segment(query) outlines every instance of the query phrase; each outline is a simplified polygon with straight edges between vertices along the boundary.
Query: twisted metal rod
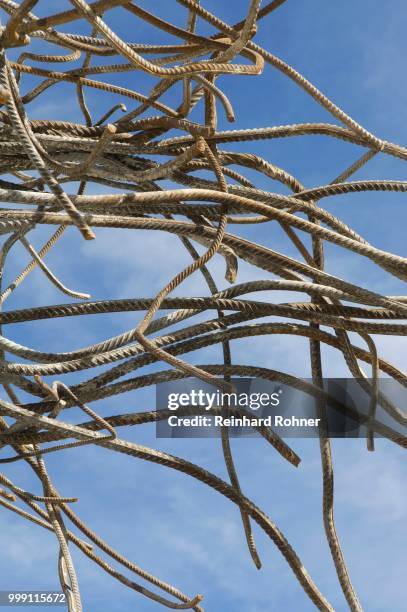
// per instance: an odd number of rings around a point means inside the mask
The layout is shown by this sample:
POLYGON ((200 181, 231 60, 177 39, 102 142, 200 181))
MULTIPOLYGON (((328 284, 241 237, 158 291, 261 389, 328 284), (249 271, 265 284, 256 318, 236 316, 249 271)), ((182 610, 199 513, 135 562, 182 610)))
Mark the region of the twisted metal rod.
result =
MULTIPOLYGON (((176 0, 187 11, 183 25, 171 23, 127 0, 71 0, 72 9, 39 18, 32 12, 42 0, 0 0, 7 21, 1 31, 0 136, 0 193, 0 231, 5 237, 0 259, 0 284, 15 244, 21 243, 33 259, 0 294, 1 307, 37 266, 58 289, 76 300, 91 297, 66 288, 43 260, 73 225, 88 239, 94 238, 93 228, 145 230, 175 234, 194 260, 165 284, 156 296, 36 307, 0 312, 0 379, 10 401, 0 400, 0 448, 15 453, 0 459, 1 463, 24 461, 40 481, 44 495, 30 494, 1 473, 0 506, 55 533, 59 545, 58 574, 71 612, 82 610, 79 586, 69 547, 72 542, 103 570, 134 591, 170 609, 190 609, 201 612, 201 595, 189 597, 119 554, 76 515, 69 504, 74 498, 60 496, 46 469, 46 455, 92 445, 179 470, 212 487, 238 505, 251 557, 258 568, 262 565, 251 532, 252 519, 267 533, 286 559, 305 592, 320 611, 332 609, 277 526, 243 494, 227 430, 222 427, 222 449, 231 484, 187 461, 119 439, 115 429, 164 420, 166 411, 101 416, 86 404, 162 382, 194 375, 230 391, 231 376, 252 376, 284 382, 314 397, 322 422, 319 438, 323 480, 322 501, 323 522, 338 579, 350 610, 362 610, 344 559, 334 521, 333 463, 325 419, 328 398, 322 387, 323 369, 322 344, 335 348, 369 397, 367 449, 374 451, 374 435, 382 435, 405 449, 407 438, 375 418, 379 404, 396 424, 406 426, 407 415, 377 388, 381 372, 407 387, 407 374, 381 358, 373 335, 407 336, 407 296, 384 295, 324 271, 325 242, 367 259, 391 277, 407 280, 407 256, 379 249, 322 206, 324 198, 373 191, 386 193, 407 192, 407 182, 388 180, 349 181, 354 174, 381 153, 407 161, 407 148, 378 138, 346 113, 292 67, 253 41, 261 21, 286 2, 275 0, 262 7, 260 0, 247 0, 245 19, 230 26, 195 0, 176 0), (313 123, 218 131, 217 105, 221 106, 228 121, 239 121, 238 100, 229 99, 218 83, 221 75, 251 79, 253 87, 269 64, 298 85, 342 124, 313 123), (314 134, 343 140, 366 150, 328 184, 306 188, 296 177, 256 153, 254 146, 258 140, 297 137, 314 134), (60 318, 68 326, 69 317, 143 311, 142 321, 127 331, 73 351, 48 352, 17 343, 3 334, 3 326, 60 318), (233 340, 278 335, 308 338, 312 384, 284 372, 232 363, 233 340), (29 119, 29 103, 36 99, 45 102, 61 82, 72 87, 72 99, 86 124, 58 119, 29 119), (122 17, 178 38, 178 43, 148 45, 122 39, 107 23, 103 14, 112 10, 122 17), (230 226, 269 227, 271 223, 280 228, 295 248, 297 256, 280 252, 230 231, 230 226), (241 260, 264 272, 265 278, 220 290, 206 264, 219 255, 225 259, 227 282, 237 279, 241 260), (212 296, 172 297, 171 292, 199 270, 212 296), (181 356, 219 344, 224 364, 193 365, 181 356), (148 95, 120 83, 120 74, 140 72, 156 79, 148 95), (166 595, 145 588, 110 566, 92 547, 96 547, 166 595), (28 242, 25 234, 44 224, 59 227, 39 251, 28 242), (162 360, 174 369, 118 380, 130 373, 162 360), (92 420, 75 426, 63 419, 64 411, 79 406, 92 420), (304 301, 277 302, 273 291, 304 293, 304 301), (253 151, 220 150, 218 145, 253 141, 253 151), (168 91, 181 96, 177 108, 159 101, 168 91), (68 386, 61 378, 73 372, 82 373, 81 382, 68 386), (93 545, 79 539, 64 522, 70 520, 93 545), (199 34, 202 20, 217 30, 213 36, 199 34), (88 184, 105 186, 100 195, 85 194, 88 184), (351 342, 349 332, 358 333, 368 351, 351 342), (33 401, 21 402, 13 388, 32 394, 33 401), (86 96, 89 87, 100 98, 96 109, 86 96), (103 364, 106 370, 87 379, 85 372, 103 364), (358 361, 371 364, 371 384, 358 361), (16 61, 8 51, 16 46, 23 49, 16 61), (65 191, 64 184, 78 185, 76 195, 65 191), (52 63, 73 66, 66 70, 52 70, 52 63), (128 111, 122 100, 140 103, 128 111), (45 375, 56 377, 49 385, 40 378, 45 375), (106 124, 120 109, 125 114, 106 124), (261 301, 255 297, 260 291, 269 292, 261 301), (207 249, 201 255, 194 244, 207 249), (161 309, 171 312, 156 318, 161 309)), ((258 431, 292 466, 301 460, 272 430, 259 426, 258 431)), ((355 416, 346 405, 338 409, 355 416)))

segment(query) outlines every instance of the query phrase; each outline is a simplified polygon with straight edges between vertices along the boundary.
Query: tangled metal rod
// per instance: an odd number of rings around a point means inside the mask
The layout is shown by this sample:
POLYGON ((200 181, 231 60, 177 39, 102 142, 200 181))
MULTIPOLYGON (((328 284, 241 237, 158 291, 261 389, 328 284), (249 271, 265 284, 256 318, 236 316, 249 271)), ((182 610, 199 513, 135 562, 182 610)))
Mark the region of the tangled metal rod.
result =
MULTIPOLYGON (((0 180, 0 231, 5 237, 1 253, 1 276, 14 245, 22 244, 32 261, 0 295, 1 306, 37 266, 58 290, 80 302, 0 312, 0 325, 106 313, 144 312, 138 327, 79 350, 61 353, 43 352, 0 336, 1 381, 9 399, 0 401, 0 445, 7 455, 0 462, 26 461, 43 486, 41 496, 25 491, 1 473, 0 505, 56 534, 59 546, 59 578, 71 612, 84 609, 69 546, 74 545, 109 574, 138 593, 169 608, 201 610, 202 595, 188 596, 128 560, 104 541, 72 511, 73 498, 61 497, 48 475, 44 455, 89 444, 182 471, 218 491, 238 506, 249 551, 257 569, 262 565, 250 527, 255 521, 278 547, 309 598, 319 610, 333 610, 276 524, 243 493, 234 463, 227 427, 222 429, 222 448, 230 483, 184 459, 119 438, 117 429, 165 419, 169 412, 140 412, 102 417, 86 404, 161 382, 195 376, 229 391, 232 376, 251 376, 285 382, 314 396, 321 420, 319 438, 323 480, 323 523, 341 588, 351 611, 362 610, 347 570, 334 523, 333 465, 326 425, 327 396, 323 389, 322 344, 340 351, 350 371, 371 396, 367 449, 373 451, 375 432, 405 448, 407 439, 374 419, 378 402, 398 424, 406 425, 406 414, 377 390, 381 372, 407 387, 407 375, 379 356, 372 335, 406 336, 407 297, 382 295, 324 271, 324 242, 331 243, 367 259, 390 275, 404 281, 407 277, 407 258, 377 248, 323 207, 323 198, 366 191, 406 192, 407 182, 385 180, 351 181, 352 175, 379 153, 407 160, 407 148, 377 138, 338 107, 292 67, 252 41, 262 20, 286 1, 275 0, 261 7, 261 0, 247 0, 246 19, 231 26, 204 8, 198 0, 176 0, 185 10, 185 26, 170 23, 129 0, 71 0, 72 9, 39 18, 33 12, 40 0, 0 0, 4 16, 0 39, 0 171, 5 178, 0 180), (164 231, 177 236, 193 260, 152 297, 97 301, 64 285, 43 259, 72 224, 90 241, 100 228, 164 231), (218 131, 218 111, 234 122, 237 112, 218 82, 221 75, 255 79, 270 65, 295 83, 341 123, 300 124, 218 131), (314 134, 344 140, 364 148, 364 154, 328 184, 309 190, 291 174, 256 154, 232 150, 235 143, 314 134), (312 384, 277 370, 232 363, 232 340, 275 334, 299 336, 309 339, 312 384), (29 103, 47 98, 59 83, 71 84, 84 122, 29 118, 29 103), (111 11, 173 37, 178 43, 146 45, 123 40, 107 23, 103 14, 111 11), (296 248, 298 259, 234 234, 232 225, 277 224, 296 248), (264 280, 241 283, 220 291, 206 264, 218 254, 225 259, 227 282, 237 281, 239 261, 244 261, 265 272, 264 280), (173 290, 199 270, 210 297, 172 297, 173 290), (183 355, 217 344, 222 346, 223 364, 191 365, 183 355), (301 292, 306 296, 303 302, 258 301, 255 297, 261 291, 301 292), (26 236, 40 225, 58 228, 38 252, 26 236), (134 73, 146 73, 157 80, 148 96, 130 87, 134 73), (99 119, 87 101, 87 91, 94 88, 111 106, 99 119), (91 419, 76 425, 63 419, 64 411, 76 405, 91 419), (101 553, 152 585, 151 590, 110 566, 101 553), (128 374, 158 361, 173 367, 120 380, 128 374), (277 191, 259 189, 248 175, 274 181, 277 191), (161 100, 169 90, 181 92, 176 109, 161 100), (62 377, 73 372, 83 373, 83 380, 74 386, 63 383, 62 377), (86 186, 96 184, 105 187, 101 195, 86 195, 86 186), (366 345, 364 349, 350 342, 349 332, 357 333, 366 345), (216 31, 212 36, 198 34, 203 22, 216 31), (108 365, 102 373, 89 377, 87 370, 108 365), (363 361, 371 367, 371 382, 359 363, 363 361), (30 404, 19 400, 20 391, 32 395, 30 404), (69 521, 88 541, 84 541, 68 527, 69 521), (120 84, 120 73, 127 73, 127 88, 120 84), (189 117, 203 110, 200 123, 189 117), (87 22, 90 34, 79 34, 87 22), (64 188, 77 184, 77 194, 64 188), (163 309, 172 313, 155 317, 163 309), (293 321, 276 322, 275 316, 293 321), (55 377, 48 384, 42 377, 55 377), (176 331, 166 330, 177 323, 176 331)), ((282 457, 296 467, 301 458, 271 430, 260 426, 258 431, 282 457)))

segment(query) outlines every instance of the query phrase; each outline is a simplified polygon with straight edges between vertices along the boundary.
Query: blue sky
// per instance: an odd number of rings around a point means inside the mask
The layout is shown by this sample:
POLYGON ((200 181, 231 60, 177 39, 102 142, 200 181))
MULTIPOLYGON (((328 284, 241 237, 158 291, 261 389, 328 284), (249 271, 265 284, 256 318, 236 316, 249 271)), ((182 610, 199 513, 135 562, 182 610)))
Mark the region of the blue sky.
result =
MULTIPOLYGON (((97 448, 90 448, 49 456, 47 462, 53 479, 62 494, 79 496, 76 512, 110 543, 136 563, 189 594, 202 593, 207 612, 304 612, 314 609, 273 544, 255 526, 255 534, 264 568, 258 573, 246 552, 238 509, 213 491, 181 474, 97 448)), ((342 0, 340 9, 324 0, 290 0, 260 24, 257 41, 300 71, 346 111, 379 137, 403 144, 407 141, 407 90, 403 82, 404 60, 407 50, 405 31, 406 6, 401 0, 391 2, 342 0)), ((336 516, 338 530, 355 587, 367 612, 402 611, 406 596, 402 546, 406 533, 407 503, 403 488, 406 472, 400 449, 380 439, 375 453, 367 453, 363 440, 337 440, 332 444, 336 474, 336 516)), ((338 612, 346 609, 323 533, 321 514, 321 482, 318 440, 291 440, 302 461, 298 469, 288 465, 260 439, 232 440, 243 491, 277 523, 297 551, 314 580, 338 612)), ((65 284, 100 299, 154 295, 164 282, 189 261, 176 237, 145 232, 98 230, 95 242, 86 244, 72 227, 49 257, 52 268, 65 284), (154 249, 153 257, 144 257, 148 247, 154 249)), ((297 86, 268 65, 261 77, 220 77, 219 82, 237 109, 236 128, 257 127, 334 120, 297 86)), ((58 589, 56 538, 4 510, 0 514, 0 589, 58 589)), ((362 153, 358 147, 329 138, 310 137, 225 145, 226 150, 255 152, 292 173, 308 187, 326 184, 362 153)), ((379 248, 405 255, 405 231, 407 216, 403 194, 374 193, 325 199, 323 204, 379 248), (394 225, 393 214, 401 221, 394 225)), ((139 319, 137 312, 118 316, 108 315, 9 326, 3 330, 6 336, 38 349, 66 351, 95 342, 134 326, 139 319)), ((73 549, 86 611, 149 612, 158 606, 121 586, 73 549)), ((259 364, 301 376, 310 376, 306 340, 275 336, 232 343, 234 363, 259 364)), ((225 478, 219 440, 156 440, 154 427, 145 426, 121 432, 125 438, 190 459, 225 478)), ((404 293, 400 283, 362 258, 336 247, 327 247, 327 270, 352 282, 391 294, 404 293)), ((68 301, 35 270, 5 305, 7 309, 68 301)), ((74 91, 70 85, 56 85, 44 106, 40 99, 27 107, 30 117, 80 120, 75 104, 67 102, 74 91)), ((152 389, 93 404, 102 415, 151 409, 155 403, 152 389)), ((406 179, 405 164, 382 154, 370 162, 354 178, 406 179)), ((153 31, 119 9, 109 13, 108 20, 124 37, 135 42, 150 42, 153 31)), ((204 0, 203 5, 231 23, 244 16, 249 0, 224 1, 204 0)), ((274 227, 245 229, 245 235, 290 255, 295 253, 274 227)), ((376 338, 381 354, 405 370, 406 345, 403 338, 376 338)), ((324 349, 325 376, 348 376, 343 358, 332 349, 324 349)), ((154 12, 177 23, 185 22, 185 11, 169 0, 156 0, 154 12)), ((19 485, 38 492, 37 485, 23 464, 8 467, 7 473, 19 485)), ((15 247, 6 270, 5 284, 12 280, 28 260, 22 249, 15 247)), ((87 97, 98 118, 117 100, 90 91, 87 97)), ((177 295, 200 295, 208 293, 198 274, 178 288, 177 295)), ((146 93, 154 83, 148 76, 128 74, 119 78, 146 93)), ((203 354, 187 356, 192 363, 220 362, 220 347, 212 347, 203 354)), ((37 15, 71 7, 70 2, 38 1, 37 15)), ((242 264, 237 281, 267 278, 266 274, 242 264)), ((52 231, 41 226, 29 236, 35 246, 41 246, 52 231)), ((210 266, 221 287, 225 287, 223 261, 216 257, 210 266)), ((272 191, 278 185, 264 178, 257 184, 272 191)), ((219 110, 220 128, 230 128, 219 110)), ((173 40, 153 32, 157 42, 173 40)), ((22 86, 29 89, 34 80, 25 79, 22 86)))

